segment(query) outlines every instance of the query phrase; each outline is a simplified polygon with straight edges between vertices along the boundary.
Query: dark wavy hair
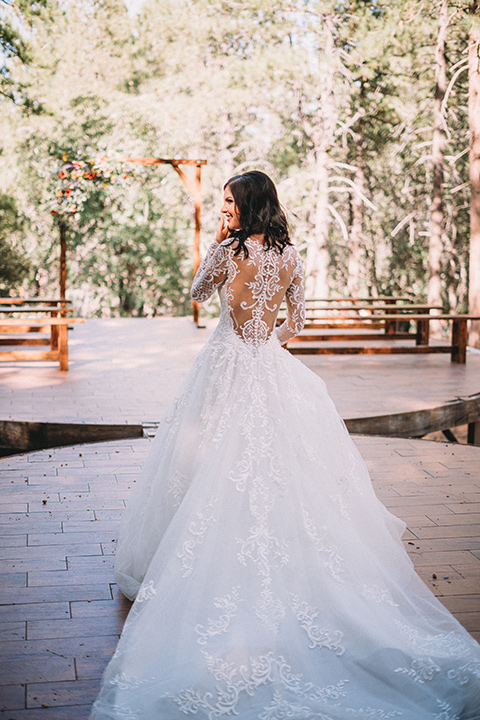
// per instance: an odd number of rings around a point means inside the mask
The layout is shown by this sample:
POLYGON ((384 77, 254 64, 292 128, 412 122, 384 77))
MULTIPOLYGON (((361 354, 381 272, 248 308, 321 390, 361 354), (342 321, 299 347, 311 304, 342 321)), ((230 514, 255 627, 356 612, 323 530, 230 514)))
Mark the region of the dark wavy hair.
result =
POLYGON ((286 245, 291 245, 288 223, 284 212, 280 204, 274 183, 266 174, 260 171, 250 171, 232 177, 224 184, 224 189, 229 188, 233 196, 239 215, 240 230, 231 231, 230 236, 231 240, 230 245, 236 242, 237 246, 234 252, 235 256, 243 251, 245 257, 248 257, 248 250, 245 243, 249 236, 255 234, 264 234, 264 241, 265 249, 275 248, 281 254, 286 245))

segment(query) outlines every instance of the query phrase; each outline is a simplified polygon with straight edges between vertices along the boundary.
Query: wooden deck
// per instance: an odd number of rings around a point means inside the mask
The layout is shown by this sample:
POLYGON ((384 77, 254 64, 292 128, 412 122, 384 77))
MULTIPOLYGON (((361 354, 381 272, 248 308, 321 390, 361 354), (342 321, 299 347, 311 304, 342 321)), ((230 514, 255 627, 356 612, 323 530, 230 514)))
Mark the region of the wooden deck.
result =
MULTIPOLYGON (((105 666, 113 652, 130 604, 117 592, 112 572, 115 534, 133 478, 137 475, 149 448, 149 440, 143 439, 55 449, 0 459, 1 495, 0 518, 0 635, 0 716, 6 720, 86 720, 105 666)), ((412 440, 358 437, 357 443, 370 469, 377 494, 390 510, 408 523, 405 544, 420 575, 473 636, 480 638, 480 448, 412 440)))
MULTIPOLYGON (((189 318, 88 320, 71 331, 70 346, 71 373, 66 376, 52 363, 0 363, 0 455, 4 446, 27 450, 76 442, 95 442, 142 435, 142 426, 157 424, 196 355, 210 335, 216 320, 207 321, 207 329, 197 329, 189 318)), ((373 355, 302 356, 301 361, 323 378, 340 413, 352 431, 361 434, 382 434, 392 436, 416 436, 474 422, 480 417, 480 352, 471 350, 466 366, 459 366, 443 356, 373 355)))
MULTIPOLYGON (((217 321, 207 321, 207 329, 197 329, 189 318, 159 318, 155 319, 135 319, 87 320, 85 324, 75 326, 70 335, 70 372, 64 376, 53 363, 0 363, 0 420, 22 420, 46 422, 117 423, 130 424, 158 422, 196 355, 210 335, 217 321)), ((464 397, 480 392, 480 351, 470 352, 466 366, 459 366, 444 356, 302 356, 301 361, 324 379, 340 414, 347 419, 433 408, 459 396, 464 397)))
MULTIPOLYGON (((146 438, 53 449, 0 459, 0 638, 0 716, 6 720, 86 720, 104 668, 113 651, 130 604, 117 593, 112 574, 115 535, 132 480, 138 473, 150 445, 146 438)), ((146 424, 158 422, 197 353, 212 331, 215 321, 207 322, 207 329, 198 330, 187 317, 154 319, 90 320, 72 330, 70 341, 71 372, 62 374, 53 363, 5 363, 0 366, 0 420, 90 424, 146 424)), ((407 522, 406 546, 420 575, 468 630, 480 640, 480 448, 404 439, 360 437, 355 439, 370 468, 376 492, 389 509, 407 522)), ((302 356, 302 361, 325 380, 340 413, 347 419, 361 419, 428 409, 480 392, 480 352, 471 352, 465 366, 453 364, 445 356, 302 356)))

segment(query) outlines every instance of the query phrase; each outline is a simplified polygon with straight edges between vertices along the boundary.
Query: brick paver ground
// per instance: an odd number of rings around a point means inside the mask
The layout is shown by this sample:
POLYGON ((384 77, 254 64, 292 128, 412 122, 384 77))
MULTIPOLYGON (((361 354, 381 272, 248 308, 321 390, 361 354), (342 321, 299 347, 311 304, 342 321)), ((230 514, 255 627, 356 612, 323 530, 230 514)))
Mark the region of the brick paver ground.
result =
MULTIPOLYGON (((115 534, 132 481, 138 473, 149 447, 149 439, 88 445, 44 451, 0 460, 1 491, 0 522, 0 716, 6 720, 85 720, 99 686, 101 674, 114 649, 130 604, 116 591, 112 572, 115 534)), ((408 523, 404 542, 420 575, 467 629, 480 640, 480 448, 412 440, 358 437, 357 443, 371 471, 376 492, 389 509, 408 523)))

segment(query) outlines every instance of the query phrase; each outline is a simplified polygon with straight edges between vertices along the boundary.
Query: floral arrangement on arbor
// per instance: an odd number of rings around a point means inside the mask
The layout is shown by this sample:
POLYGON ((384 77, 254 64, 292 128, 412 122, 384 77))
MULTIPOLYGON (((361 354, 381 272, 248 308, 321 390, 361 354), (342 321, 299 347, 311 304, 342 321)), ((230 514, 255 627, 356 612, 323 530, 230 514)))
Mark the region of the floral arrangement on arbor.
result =
POLYGON ((78 155, 72 160, 65 151, 60 159, 60 163, 54 170, 51 177, 52 198, 50 211, 52 215, 62 219, 75 215, 81 211, 91 192, 99 187, 105 188, 124 185, 138 176, 138 168, 133 169, 132 164, 112 155, 98 157, 86 152, 78 155))

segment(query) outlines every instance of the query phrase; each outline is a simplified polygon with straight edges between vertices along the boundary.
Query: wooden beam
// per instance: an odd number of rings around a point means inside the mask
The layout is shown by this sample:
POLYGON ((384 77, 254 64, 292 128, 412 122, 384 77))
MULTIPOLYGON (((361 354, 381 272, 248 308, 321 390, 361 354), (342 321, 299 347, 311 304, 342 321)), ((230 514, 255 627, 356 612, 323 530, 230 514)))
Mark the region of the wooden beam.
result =
POLYGON ((76 445, 80 443, 90 443, 138 437, 143 437, 143 425, 71 423, 37 422, 4 420, 0 422, 0 447, 10 449, 14 451, 27 451, 67 445, 76 445))
POLYGON ((470 423, 478 423, 480 419, 480 392, 473 395, 457 399, 444 405, 432 408, 387 415, 345 419, 347 427, 351 433, 373 435, 383 435, 391 437, 421 437, 429 433, 451 428, 470 423))
POLYGON ((46 338, 17 338, 1 338, 0 345, 5 346, 18 346, 25 345, 29 346, 50 345, 51 343, 50 339, 46 338))
POLYGON ((21 361, 27 361, 34 360, 38 361, 47 360, 58 360, 58 351, 0 351, 0 362, 21 361))
MULTIPOLYGON (((0 306, 5 305, 27 305, 40 303, 49 306, 54 306, 58 305, 63 304, 64 300, 60 298, 51 299, 42 297, 28 298, 10 297, 0 297, 0 306)), ((64 302, 68 305, 72 303, 69 299, 64 302)))
MULTIPOLYGON (((382 321, 368 323, 368 327, 364 322, 350 322, 344 325, 338 322, 335 323, 331 322, 326 322, 318 323, 307 320, 304 326, 304 329, 317 329, 322 331, 325 329, 340 329, 344 328, 353 329, 357 329, 368 328, 368 330, 379 329, 384 329, 385 325, 382 321)), ((382 333, 382 337, 384 337, 384 333, 382 333)))
POLYGON ((142 165, 151 166, 167 164, 175 167, 181 165, 190 165, 202 166, 207 164, 207 160, 199 159, 169 159, 149 157, 141 158, 134 158, 126 157, 124 161, 142 165))
MULTIPOLYGON (((40 333, 50 332, 50 326, 31 326, 30 324, 26 325, 19 325, 7 326, 2 323, 6 322, 0 318, 0 334, 9 334, 7 333, 15 334, 40 333)), ((0 344, 3 344, 4 339, 3 338, 0 340, 0 344)), ((29 321, 24 318, 23 322, 26 323, 29 321)))
MULTIPOLYGON (((84 323, 86 319, 77 317, 73 318, 68 317, 60 318, 45 317, 43 318, 26 318, 18 319, 12 318, 0 318, 0 328, 7 327, 20 327, 23 325, 28 327, 37 328, 44 327, 49 328, 53 325, 64 325, 84 323)), ((18 332, 27 332, 22 330, 18 330, 18 332)), ((0 329, 1 333, 4 329, 0 329)))
POLYGON ((287 348, 292 354, 307 354, 316 355, 339 354, 417 354, 443 353, 447 353, 451 354, 453 348, 449 345, 445 346, 423 346, 363 346, 353 347, 349 346, 341 347, 316 347, 307 346, 287 348))
MULTIPOLYGON (((310 335, 302 333, 288 341, 289 343, 306 342, 341 342, 360 341, 385 340, 386 338, 385 333, 360 333, 356 334, 350 333, 312 334, 310 335)), ((388 340, 415 339, 414 335, 410 333, 397 333, 388 335, 388 340)))

